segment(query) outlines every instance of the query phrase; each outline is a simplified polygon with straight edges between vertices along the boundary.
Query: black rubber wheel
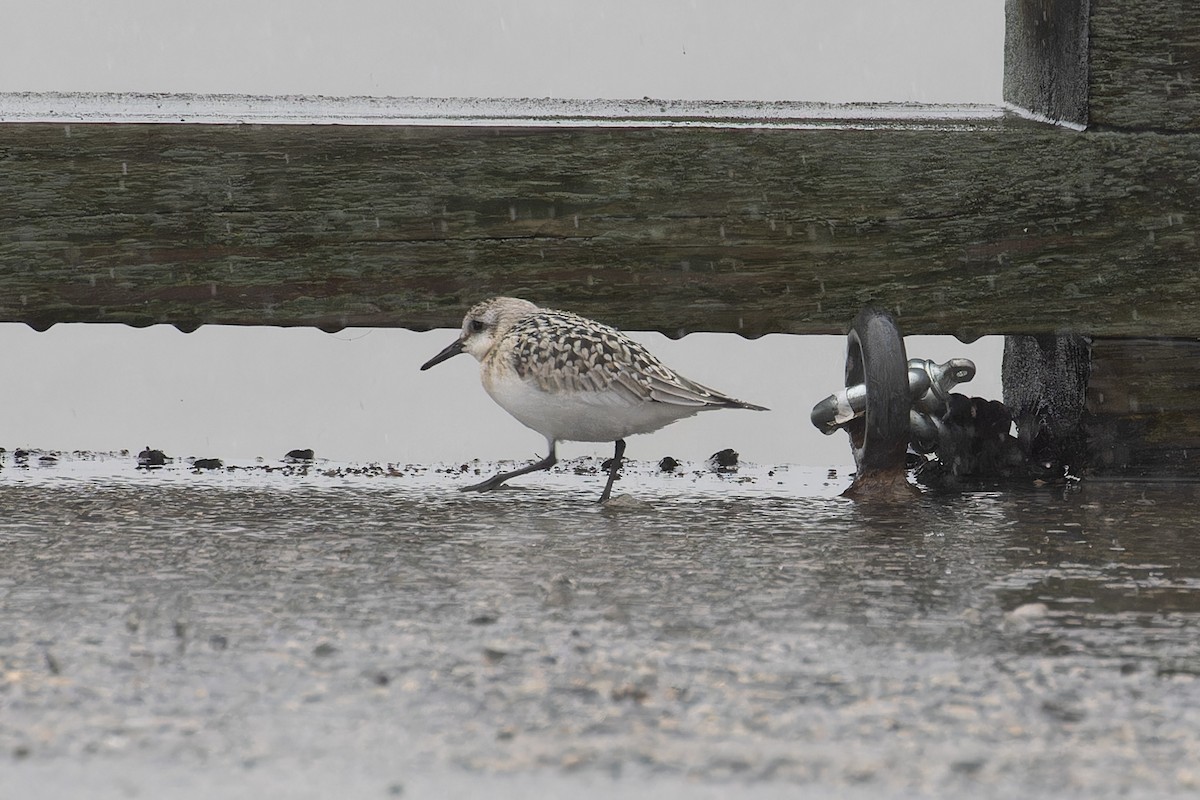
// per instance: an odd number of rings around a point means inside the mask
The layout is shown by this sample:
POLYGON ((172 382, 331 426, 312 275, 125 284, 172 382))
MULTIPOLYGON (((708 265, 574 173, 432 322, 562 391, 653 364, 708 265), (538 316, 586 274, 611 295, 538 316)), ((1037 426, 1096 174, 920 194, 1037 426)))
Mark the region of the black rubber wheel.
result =
POLYGON ((884 311, 867 308, 858 314, 849 330, 845 377, 845 386, 866 385, 866 408, 864 413, 846 425, 860 480, 875 473, 890 471, 903 472, 909 435, 909 415, 912 403, 909 390, 907 357, 902 337, 892 316, 884 311))

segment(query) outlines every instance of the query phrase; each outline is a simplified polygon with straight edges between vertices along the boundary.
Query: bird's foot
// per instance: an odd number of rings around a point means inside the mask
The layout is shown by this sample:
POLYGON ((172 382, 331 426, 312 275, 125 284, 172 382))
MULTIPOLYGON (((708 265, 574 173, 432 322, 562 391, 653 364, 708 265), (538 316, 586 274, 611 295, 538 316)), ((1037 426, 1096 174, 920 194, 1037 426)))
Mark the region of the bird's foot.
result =
POLYGON ((498 475, 478 483, 466 486, 459 487, 459 491, 466 492, 486 492, 494 490, 502 486, 507 477, 498 475))
POLYGON ((619 480, 620 477, 614 469, 610 474, 610 476, 602 493, 597 502, 601 504, 607 502, 610 498, 615 480, 619 480))

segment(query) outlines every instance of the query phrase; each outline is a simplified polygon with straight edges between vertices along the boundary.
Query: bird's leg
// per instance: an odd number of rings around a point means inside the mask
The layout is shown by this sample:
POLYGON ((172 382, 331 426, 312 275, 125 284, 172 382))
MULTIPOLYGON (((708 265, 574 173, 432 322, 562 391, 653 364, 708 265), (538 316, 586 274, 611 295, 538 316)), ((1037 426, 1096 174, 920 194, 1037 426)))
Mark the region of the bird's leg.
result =
POLYGON ((613 459, 611 460, 608 478, 606 485, 598 501, 601 503, 606 502, 610 497, 613 484, 621 467, 623 460, 623 455, 626 444, 622 438, 615 441, 615 449, 613 459))
POLYGON ((555 444, 552 440, 549 444, 549 453, 546 458, 525 467, 508 472, 502 472, 482 482, 468 486, 460 487, 460 491, 469 491, 486 492, 497 488, 511 478, 537 471, 551 469, 557 462, 555 444))

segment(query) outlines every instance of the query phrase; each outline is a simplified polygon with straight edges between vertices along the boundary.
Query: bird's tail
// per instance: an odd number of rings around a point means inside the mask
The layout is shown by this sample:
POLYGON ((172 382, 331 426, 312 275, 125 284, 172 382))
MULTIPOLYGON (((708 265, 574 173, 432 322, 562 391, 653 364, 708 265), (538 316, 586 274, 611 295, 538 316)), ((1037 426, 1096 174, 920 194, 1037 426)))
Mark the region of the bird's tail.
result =
POLYGON ((723 405, 732 408, 760 411, 769 411, 769 408, 742 401, 735 398, 726 397, 722 399, 726 401, 723 405))

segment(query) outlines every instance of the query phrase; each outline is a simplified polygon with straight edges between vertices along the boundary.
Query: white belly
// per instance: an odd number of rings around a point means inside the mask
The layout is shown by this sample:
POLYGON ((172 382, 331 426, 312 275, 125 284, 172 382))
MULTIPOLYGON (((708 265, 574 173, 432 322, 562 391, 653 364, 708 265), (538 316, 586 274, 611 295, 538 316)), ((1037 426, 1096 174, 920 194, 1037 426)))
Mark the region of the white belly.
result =
POLYGON ((614 392, 578 391, 547 392, 539 389, 536 385, 513 376, 503 380, 488 380, 485 373, 483 387, 499 405, 524 425, 553 440, 597 442, 612 442, 630 435, 651 432, 679 419, 691 416, 704 408, 700 406, 679 406, 653 401, 631 402, 625 397, 614 392))

